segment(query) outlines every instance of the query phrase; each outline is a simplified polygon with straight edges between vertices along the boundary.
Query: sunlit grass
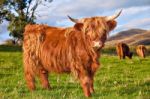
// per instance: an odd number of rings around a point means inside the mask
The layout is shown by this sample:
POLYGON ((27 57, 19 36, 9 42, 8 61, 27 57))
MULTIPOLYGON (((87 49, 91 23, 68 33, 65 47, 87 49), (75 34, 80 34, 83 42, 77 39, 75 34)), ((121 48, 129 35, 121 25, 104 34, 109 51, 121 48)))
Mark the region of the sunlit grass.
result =
MULTIPOLYGON (((106 99, 138 99, 149 99, 150 97, 150 56, 144 59, 141 59, 136 56, 134 56, 132 60, 128 59, 124 60, 119 60, 117 56, 113 55, 103 54, 105 55, 102 55, 100 60, 101 64, 100 68, 98 69, 96 74, 95 77, 95 82, 94 84, 95 92, 92 96, 93 99, 97 99, 97 98, 101 99, 105 98, 106 99)), ((49 81, 53 89, 49 90, 43 90, 41 87, 40 82, 37 77, 36 83, 37 85, 36 91, 32 92, 31 92, 27 89, 26 84, 24 78, 23 68, 22 61, 22 53, 17 47, 14 51, 12 47, 6 51, 2 51, 5 49, 4 48, 0 48, 0 49, 4 49, 0 50, 0 99, 54 99, 83 99, 85 98, 83 94, 82 90, 78 82, 70 75, 64 74, 60 75, 58 74, 54 74, 54 73, 49 75, 49 81)))

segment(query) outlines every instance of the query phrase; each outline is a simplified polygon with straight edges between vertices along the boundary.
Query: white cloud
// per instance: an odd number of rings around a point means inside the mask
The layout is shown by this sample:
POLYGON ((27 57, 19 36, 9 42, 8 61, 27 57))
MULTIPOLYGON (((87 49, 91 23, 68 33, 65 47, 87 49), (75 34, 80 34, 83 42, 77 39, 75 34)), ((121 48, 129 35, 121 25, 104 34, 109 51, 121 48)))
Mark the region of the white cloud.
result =
MULTIPOLYGON (((122 21, 123 20, 127 20, 125 19, 130 20, 128 19, 133 20, 139 17, 143 17, 144 19, 144 16, 150 16, 149 10, 150 12, 150 6, 143 6, 139 7, 133 6, 134 7, 124 8, 122 13, 120 17, 121 17, 122 21)), ((126 22, 127 21, 125 21, 125 22, 126 22)))
POLYGON ((129 23, 122 26, 124 28, 130 28, 139 27, 150 26, 150 18, 146 18, 144 19, 138 20, 134 20, 130 22, 129 23))
MULTIPOLYGON (((40 17, 37 17, 37 22, 41 23, 46 23, 50 25, 58 26, 61 24, 61 27, 63 23, 60 23, 66 21, 66 20, 70 21, 67 19, 67 15, 71 15, 72 17, 79 18, 92 16, 103 15, 109 15, 113 14, 116 10, 121 10, 119 9, 123 8, 123 12, 118 20, 121 21, 125 20, 127 23, 127 19, 128 21, 130 16, 131 18, 133 15, 140 14, 140 16, 142 16, 141 13, 142 12, 150 10, 150 4, 149 0, 142 0, 142 2, 138 0, 130 1, 132 0, 122 0, 118 1, 114 0, 109 0, 109 2, 106 0, 78 0, 74 1, 70 0, 66 0, 62 1, 55 0, 47 6, 49 6, 49 9, 45 7, 41 6, 38 10, 43 11, 39 13, 40 17), (145 6, 146 5, 148 6, 145 6)), ((65 22, 64 25, 65 26, 67 26, 65 22)), ((71 22, 66 22, 69 23, 71 22)))
POLYGON ((121 25, 118 26, 116 30, 117 32, 130 29, 135 28, 140 28, 150 30, 150 18, 145 18, 143 19, 136 19, 129 22, 125 24, 121 25))

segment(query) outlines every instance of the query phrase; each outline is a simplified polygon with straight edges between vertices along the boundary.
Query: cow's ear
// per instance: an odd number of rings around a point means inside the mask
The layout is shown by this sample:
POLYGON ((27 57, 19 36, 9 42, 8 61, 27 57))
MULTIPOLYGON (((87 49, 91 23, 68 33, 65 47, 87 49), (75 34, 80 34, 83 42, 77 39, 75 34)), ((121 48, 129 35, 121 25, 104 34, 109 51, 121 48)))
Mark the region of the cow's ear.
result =
POLYGON ((109 27, 110 32, 112 30, 116 27, 117 23, 116 21, 112 20, 110 21, 107 22, 107 23, 109 27))
POLYGON ((83 23, 76 23, 74 26, 75 29, 79 31, 81 31, 83 27, 83 23))

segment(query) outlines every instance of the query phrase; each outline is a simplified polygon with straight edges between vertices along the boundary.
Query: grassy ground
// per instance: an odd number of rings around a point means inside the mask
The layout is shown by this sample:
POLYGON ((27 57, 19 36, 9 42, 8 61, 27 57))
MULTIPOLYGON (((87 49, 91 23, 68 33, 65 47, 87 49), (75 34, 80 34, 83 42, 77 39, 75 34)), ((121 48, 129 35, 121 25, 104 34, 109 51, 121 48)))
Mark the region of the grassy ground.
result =
MULTIPOLYGON (((145 59, 141 59, 136 56, 134 56, 132 60, 127 59, 125 60, 119 60, 117 56, 113 55, 104 54, 103 56, 102 54, 100 61, 101 61, 101 65, 95 76, 95 84, 94 82, 95 92, 91 98, 94 99, 150 99, 150 56, 145 59)), ((0 99, 83 99, 85 98, 78 82, 78 81, 73 80, 75 79, 70 75, 64 74, 60 75, 56 74, 50 74, 49 76, 49 80, 51 84, 52 88, 52 90, 44 90, 42 89, 39 81, 37 79, 37 90, 33 92, 29 92, 26 86, 26 84, 23 76, 22 55, 21 49, 18 47, 16 47, 0 46, 0 99)))

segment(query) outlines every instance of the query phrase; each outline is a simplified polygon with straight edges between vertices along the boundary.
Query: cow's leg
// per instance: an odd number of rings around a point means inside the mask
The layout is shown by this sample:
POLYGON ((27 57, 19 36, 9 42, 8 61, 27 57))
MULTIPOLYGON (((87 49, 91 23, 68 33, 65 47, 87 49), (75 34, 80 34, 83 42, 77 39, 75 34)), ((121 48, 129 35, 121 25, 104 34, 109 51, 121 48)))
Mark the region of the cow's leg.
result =
POLYGON ((119 55, 119 59, 122 59, 122 57, 123 56, 119 55))
POLYGON ((48 79, 48 72, 46 71, 42 71, 40 74, 40 78, 42 85, 44 89, 50 89, 50 87, 48 79))
POLYGON ((38 67, 38 75, 40 79, 42 86, 44 89, 50 89, 50 87, 48 79, 48 72, 44 69, 40 67, 39 69, 38 67))
POLYGON ((27 85, 29 89, 29 90, 33 91, 31 90, 35 90, 36 86, 35 88, 35 79, 33 69, 33 63, 32 65, 33 61, 31 60, 31 56, 30 58, 28 53, 27 52, 26 54, 24 50, 24 60, 23 59, 24 63, 24 72, 27 85))
POLYGON ((35 80, 34 73, 32 67, 32 63, 31 65, 29 60, 31 59, 29 57, 26 61, 24 58, 24 72, 27 85, 29 89, 29 90, 33 91, 31 90, 35 90, 35 80))
POLYGON ((144 52, 143 53, 143 58, 147 57, 146 56, 144 52))
POLYGON ((122 58, 125 59, 125 55, 124 54, 122 58))
POLYGON ((92 63, 91 66, 91 71, 89 75, 91 76, 89 76, 90 78, 89 82, 90 80, 90 92, 93 93, 94 91, 94 84, 93 86, 94 82, 94 75, 96 71, 100 65, 98 59, 97 61, 92 63))
POLYGON ((25 77, 27 85, 30 91, 31 91, 35 90, 36 86, 35 88, 35 81, 34 74, 33 76, 30 72, 26 71, 25 72, 25 77))
POLYGON ((141 50, 142 56, 144 59, 145 57, 144 50, 143 49, 141 50))
POLYGON ((93 84, 94 80, 92 76, 90 84, 90 93, 96 92, 94 90, 94 84, 93 86, 94 82, 93 84))
POLYGON ((91 84, 90 78, 87 76, 83 77, 80 77, 80 83, 83 90, 84 94, 86 97, 90 97, 91 95, 91 91, 90 90, 91 86, 90 82, 91 84))

